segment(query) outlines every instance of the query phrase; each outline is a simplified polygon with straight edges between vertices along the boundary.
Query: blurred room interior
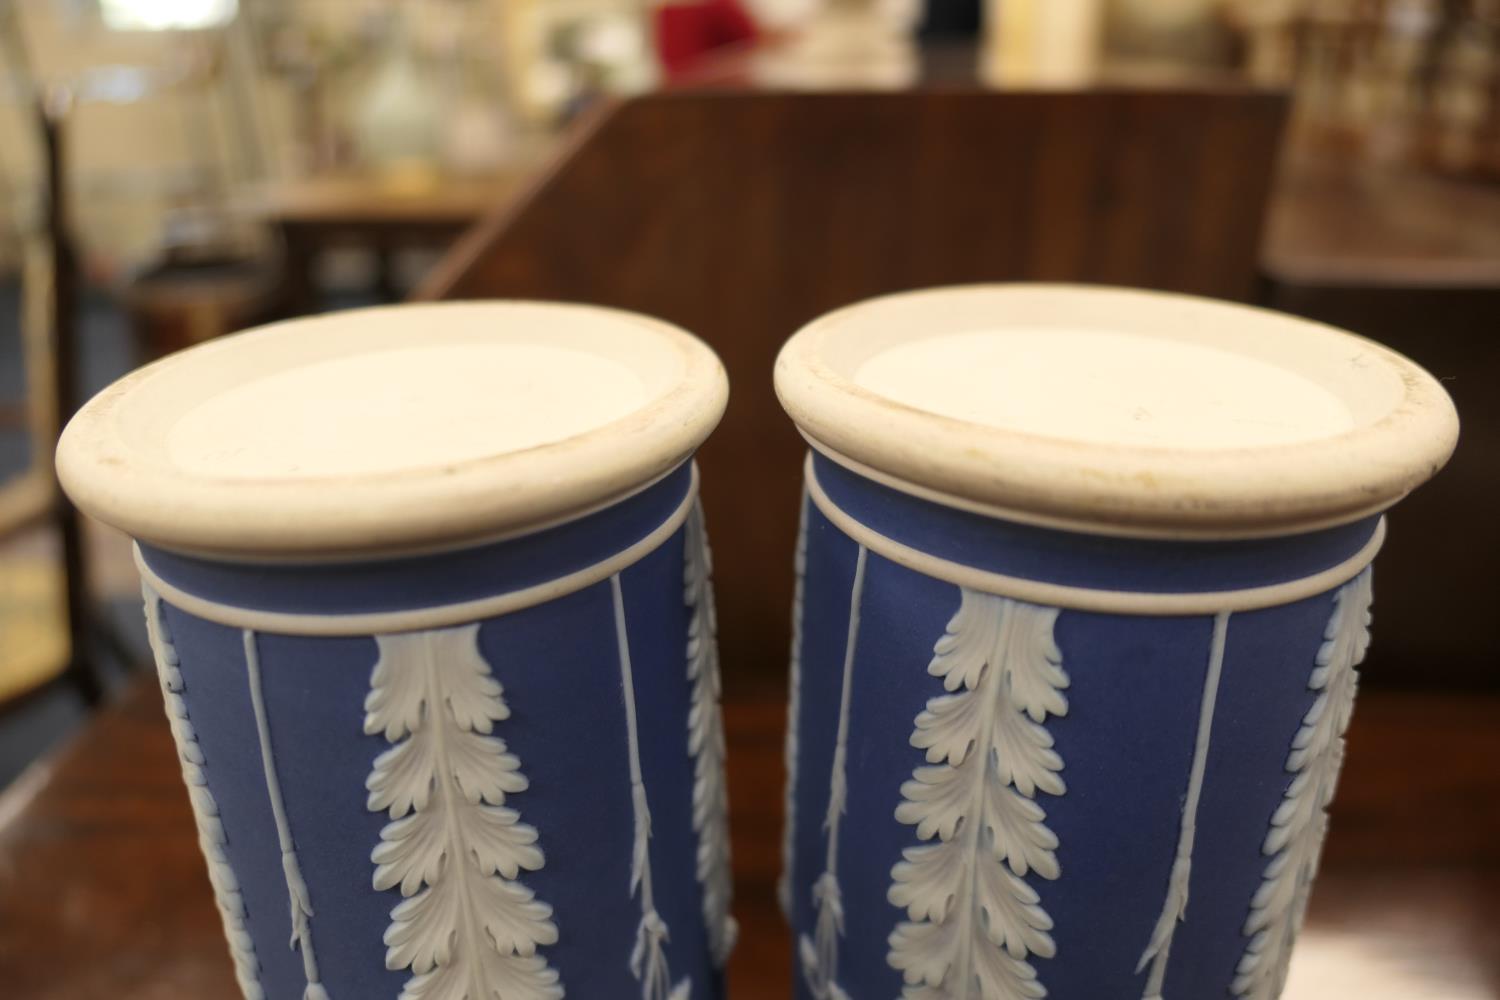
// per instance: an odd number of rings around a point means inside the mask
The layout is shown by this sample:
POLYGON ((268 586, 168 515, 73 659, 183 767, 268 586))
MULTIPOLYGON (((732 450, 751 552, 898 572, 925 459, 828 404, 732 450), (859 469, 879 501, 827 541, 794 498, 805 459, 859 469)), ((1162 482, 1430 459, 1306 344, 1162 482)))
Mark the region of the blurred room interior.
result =
MULTIPOLYGON (((79 519, 58 493, 50 459, 58 430, 79 402, 140 363, 275 318, 411 299, 515 297, 588 301, 656 314, 700 334, 724 359, 735 389, 726 422, 703 454, 706 512, 715 532, 741 924, 751 926, 730 969, 737 996, 779 997, 791 974, 773 894, 780 820, 780 747, 801 442, 771 396, 770 365, 784 337, 819 313, 873 295, 928 285, 1015 280, 1102 282, 1191 292, 1265 305, 1346 327, 1399 349, 1445 381, 1464 422, 1452 469, 1396 514, 1381 567, 1377 627, 1324 871, 1288 997, 1500 999, 1500 649, 1487 618, 1498 604, 1500 468, 1500 0, 0 0, 0 982, 27 982, 51 965, 50 997, 230 996, 230 979, 203 878, 186 863, 181 908, 143 931, 102 816, 119 776, 169 771, 128 540, 79 519), (86 872, 71 896, 48 888, 67 870, 86 872), (59 974, 61 959, 88 939, 89 961, 59 974)), ((179 847, 192 839, 176 787, 162 786, 161 838, 179 847)))

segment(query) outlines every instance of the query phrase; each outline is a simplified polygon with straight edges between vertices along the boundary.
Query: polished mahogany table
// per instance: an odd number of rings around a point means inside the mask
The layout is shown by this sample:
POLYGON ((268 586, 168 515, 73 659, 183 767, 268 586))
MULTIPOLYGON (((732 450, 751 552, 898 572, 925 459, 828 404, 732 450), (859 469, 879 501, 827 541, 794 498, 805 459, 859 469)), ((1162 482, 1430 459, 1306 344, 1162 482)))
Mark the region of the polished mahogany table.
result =
MULTIPOLYGON (((238 997, 154 679, 144 677, 75 739, 0 796, 0 994, 9 1000, 229 1000, 238 997)), ((1355 717, 1349 759, 1319 884, 1286 1000, 1487 1000, 1500 994, 1500 697, 1414 695, 1374 692, 1366 695, 1355 717)), ((777 691, 737 697, 727 711, 738 917, 743 931, 729 974, 735 1000, 777 1000, 789 996, 791 973, 789 943, 773 898, 780 853, 783 706, 777 691)))

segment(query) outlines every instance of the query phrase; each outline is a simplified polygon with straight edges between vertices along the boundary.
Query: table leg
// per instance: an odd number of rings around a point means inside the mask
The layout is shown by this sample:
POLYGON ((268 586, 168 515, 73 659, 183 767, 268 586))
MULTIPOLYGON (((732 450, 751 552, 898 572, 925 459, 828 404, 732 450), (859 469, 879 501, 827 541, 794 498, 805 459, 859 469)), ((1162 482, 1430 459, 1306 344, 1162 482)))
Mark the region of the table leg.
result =
POLYGON ((283 272, 278 311, 282 316, 291 317, 306 315, 318 311, 320 306, 312 271, 317 259, 317 249, 314 241, 310 239, 297 227, 284 226, 281 231, 283 248, 283 272))
POLYGON ((375 264, 375 294, 382 304, 398 302, 401 297, 395 278, 394 269, 394 249, 388 246, 377 246, 373 248, 375 264))

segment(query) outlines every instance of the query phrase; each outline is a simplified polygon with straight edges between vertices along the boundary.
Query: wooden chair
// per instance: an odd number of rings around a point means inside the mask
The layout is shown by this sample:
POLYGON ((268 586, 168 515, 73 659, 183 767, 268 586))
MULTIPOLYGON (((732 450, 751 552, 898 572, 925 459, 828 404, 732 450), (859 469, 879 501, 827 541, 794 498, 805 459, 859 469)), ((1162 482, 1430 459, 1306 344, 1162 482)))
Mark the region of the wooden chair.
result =
POLYGON ((22 323, 28 369, 28 401, 31 412, 32 468, 0 489, 0 537, 38 526, 48 526, 59 536, 62 602, 58 623, 67 631, 60 661, 50 670, 36 671, 36 682, 7 692, 12 703, 56 683, 71 684, 89 706, 99 703, 105 692, 99 657, 103 652, 128 665, 134 656, 100 615, 88 590, 88 566, 81 517, 56 482, 52 457, 60 431, 80 403, 76 300, 79 277, 78 261, 71 237, 65 179, 64 132, 70 100, 61 91, 39 96, 36 111, 45 165, 45 228, 28 251, 22 323))
POLYGON ((733 382, 728 414, 701 456, 705 502, 717 558, 723 658, 732 685, 749 675, 778 677, 785 661, 803 444, 773 397, 770 372, 779 346, 799 326, 826 311, 866 297, 922 286, 1005 280, 1106 282, 1245 299, 1254 293, 1259 235, 1287 105, 1279 94, 1245 90, 998 93, 953 89, 880 94, 798 94, 755 92, 671 92, 647 96, 600 111, 532 190, 481 225, 447 256, 418 298, 525 297, 587 301, 658 315, 699 334, 721 354, 733 382))
MULTIPOLYGON (((40 534, 55 511, 58 494, 51 453, 57 439, 56 379, 52 343, 52 258, 45 239, 37 235, 24 241, 22 262, 20 333, 25 380, 24 406, 17 407, 18 426, 24 429, 30 445, 29 467, 0 481, 0 542, 19 535, 40 534)), ((69 660, 62 567, 47 551, 11 550, 0 561, 0 716, 6 708, 51 685, 65 675, 69 660)))
POLYGON ((55 485, 49 449, 57 437, 53 360, 50 337, 51 260, 46 248, 36 241, 27 241, 22 262, 22 312, 20 326, 26 393, 24 405, 16 408, 17 423, 23 425, 31 446, 30 465, 20 473, 0 482, 0 539, 24 529, 44 519, 51 508, 55 485))

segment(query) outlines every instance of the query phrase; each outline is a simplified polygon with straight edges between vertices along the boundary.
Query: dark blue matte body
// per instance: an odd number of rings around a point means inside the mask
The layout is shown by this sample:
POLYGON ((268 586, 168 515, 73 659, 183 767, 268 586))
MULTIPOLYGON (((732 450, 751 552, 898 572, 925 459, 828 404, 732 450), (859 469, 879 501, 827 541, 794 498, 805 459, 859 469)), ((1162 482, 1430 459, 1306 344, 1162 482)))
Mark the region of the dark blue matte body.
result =
POLYGON ((183 555, 141 544, 142 557, 157 575, 194 596, 255 610, 309 614, 347 614, 405 610, 459 603, 524 589, 583 569, 649 535, 680 506, 692 485, 690 466, 683 465, 647 489, 609 507, 563 525, 505 541, 438 554, 353 562, 312 564, 236 564, 183 555))
MULTIPOLYGON (((642 993, 627 964, 642 912, 629 887, 633 826, 625 717, 609 580, 482 624, 478 640, 512 714, 495 727, 531 784, 506 802, 537 830, 546 865, 520 879, 553 909, 560 940, 541 950, 572 998, 628 998, 642 993)), ((378 649, 372 637, 314 638, 257 633, 262 682, 276 764, 298 857, 313 904, 312 939, 323 982, 333 1000, 396 1000, 410 972, 385 970, 383 939, 400 890, 374 891, 370 855, 388 818, 367 810, 365 782, 375 758, 389 747, 382 735, 364 735, 364 706, 378 649)), ((671 932, 665 951, 674 983, 689 977, 694 999, 720 997, 721 979, 710 960, 695 866, 697 839, 691 820, 693 765, 687 749, 689 692, 685 659, 689 612, 683 601, 684 530, 621 573, 638 709, 642 768, 652 816, 651 856, 656 906, 671 932)), ((305 611, 286 595, 320 589, 318 608, 354 612, 430 606, 447 564, 464 585, 438 588, 447 600, 498 593, 484 584, 502 579, 522 584, 611 555, 657 526, 682 502, 690 483, 686 467, 624 504, 538 537, 409 562, 410 575, 384 564, 372 579, 356 567, 232 567, 150 552, 150 564, 186 590, 246 606, 305 611)), ((208 786, 224 818, 228 858, 240 883, 267 998, 300 999, 304 982, 301 955, 289 948, 291 919, 275 825, 267 794, 239 629, 208 622, 164 604, 168 627, 181 659, 187 709, 205 759, 208 786)))
POLYGON ((1016 577, 1087 588, 1153 593, 1186 593, 1249 588, 1302 578, 1345 561, 1367 543, 1377 530, 1378 516, 1318 532, 1251 540, 1163 542, 1157 540, 1100 536, 1028 526, 934 504, 870 481, 815 453, 815 475, 831 501, 865 525, 894 540, 933 556, 1016 577))
MULTIPOLYGON (((1026 878, 1055 924, 1056 958, 1030 958, 1051 1000, 1140 1000, 1147 977, 1134 971, 1161 911, 1180 830, 1213 634, 1213 616, 1129 616, 1062 610, 1053 631, 1068 675, 1068 713, 1045 721, 1064 764, 1065 795, 1037 795, 1059 844, 1060 879, 1026 878)), ((1315 698, 1307 684, 1334 605, 1331 591, 1277 608, 1231 614, 1198 823, 1187 916, 1174 938, 1164 996, 1184 1000, 1225 998, 1247 940, 1240 933, 1267 862, 1260 848, 1290 779, 1284 765, 1294 735, 1315 698)), ((960 587, 907 569, 872 552, 868 555, 854 668, 848 739, 848 795, 837 864, 845 915, 836 982, 855 1000, 894 1000, 902 994, 902 976, 887 963, 888 937, 906 913, 887 901, 892 867, 917 840, 914 828, 894 819, 903 784, 927 760, 909 741, 916 716, 944 687, 926 671, 937 642, 960 603, 960 587)), ((1289 540, 1205 544, 1123 541, 1021 526, 939 507, 872 483, 819 458, 819 482, 843 510, 908 545, 964 564, 1042 581, 1141 591, 1215 591, 1296 579, 1349 559, 1369 541, 1373 520, 1289 540)), ((801 702, 792 893, 794 932, 812 938, 817 917, 811 890, 827 859, 824 832, 857 545, 812 505, 809 510, 801 653, 801 702)), ((801 1000, 812 997, 798 967, 795 990, 801 1000)))

